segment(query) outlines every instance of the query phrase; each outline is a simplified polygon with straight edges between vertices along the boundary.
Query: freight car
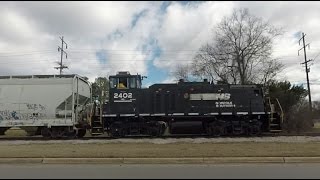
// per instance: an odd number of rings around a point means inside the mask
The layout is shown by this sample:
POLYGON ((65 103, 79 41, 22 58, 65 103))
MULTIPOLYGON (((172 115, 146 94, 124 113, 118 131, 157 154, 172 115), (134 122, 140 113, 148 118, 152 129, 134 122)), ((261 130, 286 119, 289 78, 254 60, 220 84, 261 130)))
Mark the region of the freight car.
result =
POLYGON ((130 135, 142 135, 161 136, 165 133, 174 134, 188 126, 192 129, 200 129, 202 133, 205 133, 212 136, 231 135, 248 135, 253 136, 258 135, 264 132, 280 132, 283 119, 283 114, 280 103, 277 99, 273 101, 265 95, 263 88, 257 85, 242 85, 214 84, 205 80, 202 82, 185 82, 181 79, 178 83, 166 84, 154 84, 147 88, 142 88, 141 83, 142 79, 141 75, 132 75, 128 72, 120 72, 117 74, 109 77, 110 88, 109 91, 109 101, 104 104, 101 110, 98 106, 94 108, 89 122, 92 135, 99 135, 106 132, 113 137, 122 137, 130 135))
POLYGON ((19 127, 27 131, 29 135, 41 134, 46 137, 60 137, 64 136, 75 137, 75 136, 82 137, 86 134, 87 122, 84 118, 80 118, 82 107, 86 105, 91 100, 91 86, 85 79, 77 75, 28 75, 26 76, 0 76, 0 134, 4 135, 5 131, 12 127, 19 127))

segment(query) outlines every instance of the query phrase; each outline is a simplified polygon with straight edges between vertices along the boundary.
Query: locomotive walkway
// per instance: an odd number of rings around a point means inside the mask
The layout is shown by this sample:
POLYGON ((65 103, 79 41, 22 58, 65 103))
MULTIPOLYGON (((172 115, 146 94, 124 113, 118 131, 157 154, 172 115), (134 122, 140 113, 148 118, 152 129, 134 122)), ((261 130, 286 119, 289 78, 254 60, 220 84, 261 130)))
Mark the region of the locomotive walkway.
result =
POLYGON ((33 163, 40 164, 210 164, 233 163, 320 163, 320 157, 196 157, 194 158, 0 158, 0 164, 22 164, 20 163, 27 164, 35 164, 33 163))

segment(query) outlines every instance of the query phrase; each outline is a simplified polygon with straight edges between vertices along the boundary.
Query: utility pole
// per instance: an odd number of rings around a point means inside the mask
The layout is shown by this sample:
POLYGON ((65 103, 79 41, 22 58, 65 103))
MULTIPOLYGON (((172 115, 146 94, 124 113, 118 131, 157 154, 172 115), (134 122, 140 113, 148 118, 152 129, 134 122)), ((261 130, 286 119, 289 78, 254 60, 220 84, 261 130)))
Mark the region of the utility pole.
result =
POLYGON ((300 64, 305 64, 305 66, 307 81, 308 92, 309 98, 309 109, 311 113, 312 111, 312 105, 311 96, 310 89, 309 78, 308 73, 310 72, 310 68, 308 68, 308 62, 313 61, 311 60, 307 60, 306 51, 306 47, 307 45, 310 48, 309 42, 306 46, 305 44, 305 38, 306 34, 302 33, 302 37, 300 40, 299 39, 299 44, 300 46, 300 42, 302 38, 303 41, 303 46, 302 48, 298 50, 298 57, 299 55, 299 51, 303 49, 304 49, 304 54, 305 62, 304 62, 300 64))
POLYGON ((63 36, 61 37, 60 38, 62 42, 61 46, 62 47, 58 46, 58 52, 61 51, 61 58, 60 62, 57 62, 58 65, 60 65, 60 67, 55 67, 55 69, 60 69, 60 76, 62 73, 62 69, 67 68, 68 68, 67 66, 63 65, 62 61, 63 57, 63 53, 64 54, 66 55, 66 59, 67 59, 67 54, 64 50, 64 43, 66 46, 66 50, 67 48, 67 43, 63 40, 63 36))

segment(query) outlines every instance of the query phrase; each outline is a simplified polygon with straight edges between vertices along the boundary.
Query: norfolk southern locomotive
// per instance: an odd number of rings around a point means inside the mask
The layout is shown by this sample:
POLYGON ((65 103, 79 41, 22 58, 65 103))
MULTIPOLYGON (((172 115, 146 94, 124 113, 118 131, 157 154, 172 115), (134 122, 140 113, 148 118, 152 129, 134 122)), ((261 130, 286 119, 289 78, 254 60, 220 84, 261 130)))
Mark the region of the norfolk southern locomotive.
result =
POLYGON ((277 100, 273 101, 265 95, 261 87, 254 85, 230 85, 214 84, 207 81, 199 82, 182 82, 167 84, 155 84, 146 89, 141 87, 142 76, 138 75, 131 75, 127 72, 120 72, 117 74, 109 77, 110 88, 108 102, 97 106, 96 103, 91 103, 91 87, 89 82, 83 77, 76 75, 37 75, 15 76, 0 76, 0 135, 4 135, 6 130, 13 127, 19 127, 27 131, 28 135, 40 135, 53 138, 64 137, 84 137, 88 129, 92 135, 100 135, 106 133, 114 137, 122 137, 130 135, 140 135, 161 136, 165 134, 175 134, 179 133, 190 134, 207 134, 212 136, 231 135, 257 135, 263 132, 277 132, 281 131, 283 116, 280 104, 277 100))
POLYGON ((97 108, 92 108, 96 110, 90 118, 91 135, 99 135, 106 132, 113 137, 122 137, 130 135, 142 135, 161 136, 166 133, 173 134, 185 129, 191 126, 191 131, 183 133, 194 133, 192 130, 198 129, 201 132, 212 136, 231 135, 249 135, 253 136, 266 132, 280 132, 283 119, 283 114, 280 103, 277 99, 273 101, 264 94, 263 88, 256 85, 241 85, 215 84, 211 83, 206 80, 202 82, 185 82, 181 80, 177 83, 167 84, 154 84, 147 88, 142 88, 141 83, 142 79, 141 75, 132 75, 128 72, 119 72, 118 74, 109 77, 110 88, 109 91, 109 101, 103 105, 102 112, 97 108))

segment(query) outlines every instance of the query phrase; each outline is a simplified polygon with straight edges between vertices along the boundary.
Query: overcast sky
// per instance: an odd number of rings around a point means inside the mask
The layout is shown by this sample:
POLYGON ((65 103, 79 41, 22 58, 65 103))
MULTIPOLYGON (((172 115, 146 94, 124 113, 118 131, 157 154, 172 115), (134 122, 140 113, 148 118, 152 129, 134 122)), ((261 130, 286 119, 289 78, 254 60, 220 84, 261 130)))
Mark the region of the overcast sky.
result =
POLYGON ((281 2, 277 1, 269 2, 234 2, 230 1, 224 2, 101 2, 16 2, 5 2, 1 1, 0 9, 0 75, 60 74, 58 70, 54 69, 60 59, 58 48, 61 44, 59 37, 63 35, 68 47, 66 51, 69 57, 63 61, 70 69, 64 69, 64 74, 77 74, 88 77, 92 82, 95 77, 112 75, 118 71, 130 71, 132 75, 138 73, 149 77, 143 82, 145 86, 153 83, 174 82, 169 72, 175 65, 191 63, 192 57, 201 45, 212 40, 213 35, 212 30, 223 17, 231 14, 234 8, 248 8, 250 13, 261 18, 276 26, 284 28, 285 33, 280 39, 275 39, 273 56, 280 59, 285 65, 285 69, 277 78, 281 80, 287 80, 294 84, 306 84, 306 76, 304 67, 300 63, 304 61, 303 50, 298 57, 298 51, 302 46, 298 44, 302 32, 306 33, 306 43, 310 43, 310 49, 307 49, 307 59, 315 59, 311 65, 311 70, 309 74, 311 85, 312 100, 320 100, 320 49, 320 2, 281 2))

